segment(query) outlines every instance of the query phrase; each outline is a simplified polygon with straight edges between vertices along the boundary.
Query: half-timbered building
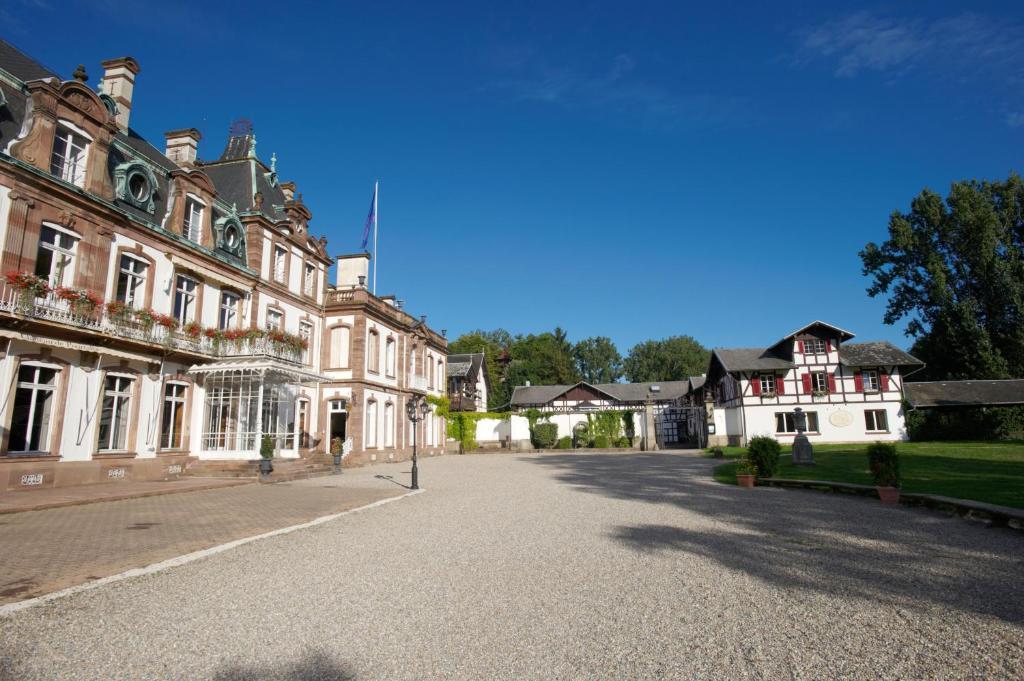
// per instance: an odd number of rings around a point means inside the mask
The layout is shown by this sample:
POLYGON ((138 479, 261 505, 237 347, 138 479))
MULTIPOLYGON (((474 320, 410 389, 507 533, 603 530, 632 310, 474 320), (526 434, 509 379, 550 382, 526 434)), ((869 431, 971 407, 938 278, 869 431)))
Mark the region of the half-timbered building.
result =
POLYGON ((902 399, 903 381, 908 372, 922 366, 922 362, 888 342, 851 343, 852 333, 822 321, 815 321, 787 335, 767 348, 717 348, 713 350, 705 383, 701 387, 703 394, 711 398, 726 427, 717 429, 712 441, 723 439, 730 444, 746 444, 752 436, 767 435, 788 443, 796 435, 794 412, 797 406, 807 413, 808 437, 813 442, 858 442, 907 439, 902 399))

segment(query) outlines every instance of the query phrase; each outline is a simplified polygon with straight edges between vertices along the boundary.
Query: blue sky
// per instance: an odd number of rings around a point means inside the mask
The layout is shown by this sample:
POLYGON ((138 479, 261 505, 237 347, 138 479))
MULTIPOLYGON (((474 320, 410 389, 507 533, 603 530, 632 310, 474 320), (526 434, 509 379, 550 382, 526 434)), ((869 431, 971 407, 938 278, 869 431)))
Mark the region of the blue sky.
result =
POLYGON ((67 78, 80 61, 96 85, 102 59, 131 54, 140 64, 131 124, 159 147, 165 130, 193 126, 202 130, 201 157, 219 156, 233 118, 252 118, 263 159, 276 151, 281 178, 294 180, 314 214, 311 231, 328 235, 333 254, 357 251, 374 178, 381 179, 379 294, 395 293, 450 337, 475 328, 538 332, 561 325, 573 339, 609 335, 623 352, 644 339, 689 333, 708 346, 765 345, 813 318, 824 319, 855 332, 860 340, 885 339, 907 346, 901 328, 882 325, 884 301, 868 299, 857 253, 867 241, 885 239, 887 218, 926 186, 945 194, 951 182, 966 178, 1003 178, 1020 167, 1024 147, 1024 11, 1019 3, 771 3, 631 3, 343 3, 330 8, 300 2, 190 3, 102 1, 11 0, 0 9, 2 35, 67 78))

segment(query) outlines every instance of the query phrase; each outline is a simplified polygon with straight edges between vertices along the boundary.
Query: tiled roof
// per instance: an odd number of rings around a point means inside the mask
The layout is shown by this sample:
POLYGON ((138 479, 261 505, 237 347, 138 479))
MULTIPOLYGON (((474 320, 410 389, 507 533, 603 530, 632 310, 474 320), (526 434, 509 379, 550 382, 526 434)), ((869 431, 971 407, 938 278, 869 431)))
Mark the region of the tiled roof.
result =
POLYGON ((792 362, 770 354, 763 348, 716 348, 711 352, 717 357, 726 372, 789 369, 795 366, 792 362))
POLYGON ((690 380, 672 381, 633 383, 615 383, 587 384, 535 386, 516 386, 511 401, 512 406, 525 406, 546 404, 577 385, 587 385, 620 402, 642 402, 650 398, 657 401, 677 399, 688 392, 690 384, 690 380), (653 393, 649 390, 653 386, 658 386, 660 391, 653 393))
POLYGON ((839 352, 841 363, 846 366, 856 367, 861 366, 882 366, 887 365, 910 366, 920 366, 924 363, 904 351, 885 341, 878 342, 850 343, 841 344, 839 352))
POLYGON ((49 78, 59 78, 58 75, 28 56, 16 47, 0 38, 0 67, 20 80, 25 81, 49 78))
POLYGON ((1007 380, 977 380, 904 383, 904 394, 913 408, 960 407, 971 407, 1013 405, 1024 404, 1024 379, 1011 379, 1007 380))

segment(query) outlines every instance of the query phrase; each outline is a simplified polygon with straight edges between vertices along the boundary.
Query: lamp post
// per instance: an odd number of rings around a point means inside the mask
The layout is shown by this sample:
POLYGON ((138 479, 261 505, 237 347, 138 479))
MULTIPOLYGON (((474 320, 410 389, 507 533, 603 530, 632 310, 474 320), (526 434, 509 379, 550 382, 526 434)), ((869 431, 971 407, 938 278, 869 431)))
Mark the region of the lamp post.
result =
POLYGON ((430 406, 422 396, 414 396, 407 402, 406 407, 407 415, 410 421, 413 425, 413 446, 412 459, 411 482, 411 489, 419 489, 418 480, 417 441, 417 424, 425 418, 430 411, 430 406))

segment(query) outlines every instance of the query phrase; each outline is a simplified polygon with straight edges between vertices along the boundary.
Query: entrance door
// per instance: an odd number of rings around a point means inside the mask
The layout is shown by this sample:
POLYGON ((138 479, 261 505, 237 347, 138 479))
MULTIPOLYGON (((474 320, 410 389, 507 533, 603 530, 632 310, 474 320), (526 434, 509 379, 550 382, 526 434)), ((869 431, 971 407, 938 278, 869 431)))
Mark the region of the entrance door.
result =
POLYGON ((343 443, 346 438, 346 428, 347 414, 343 412, 330 413, 330 433, 329 442, 333 443, 336 438, 340 438, 343 443))

